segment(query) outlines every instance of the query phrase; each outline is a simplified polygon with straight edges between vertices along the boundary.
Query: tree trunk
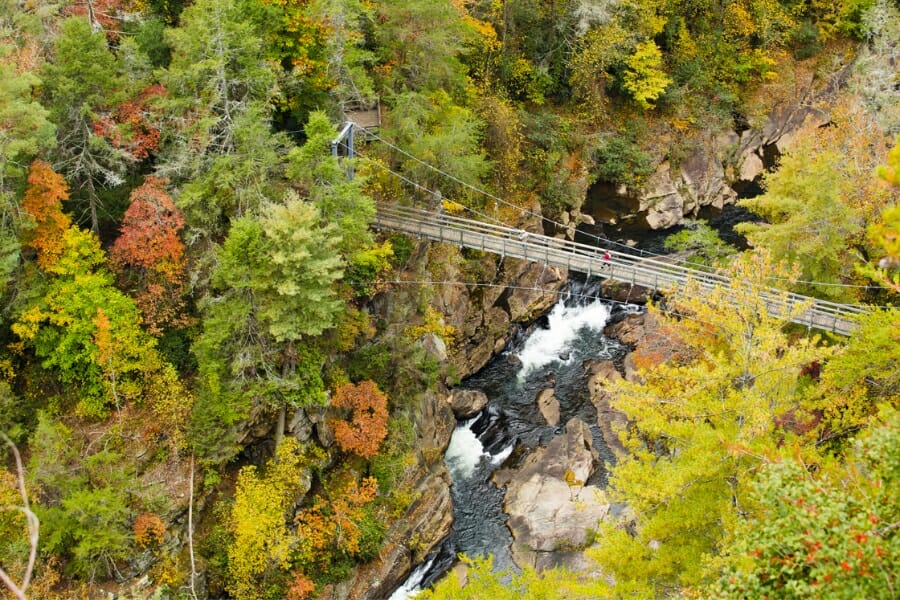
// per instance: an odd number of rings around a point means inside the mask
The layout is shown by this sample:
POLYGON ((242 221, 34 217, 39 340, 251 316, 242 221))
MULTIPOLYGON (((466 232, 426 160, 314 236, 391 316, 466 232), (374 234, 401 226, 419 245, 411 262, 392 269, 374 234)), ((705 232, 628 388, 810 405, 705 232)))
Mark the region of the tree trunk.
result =
POLYGON ((276 427, 274 439, 275 441, 276 448, 280 445, 283 438, 285 426, 286 418, 286 405, 282 404, 279 409, 278 417, 276 427))

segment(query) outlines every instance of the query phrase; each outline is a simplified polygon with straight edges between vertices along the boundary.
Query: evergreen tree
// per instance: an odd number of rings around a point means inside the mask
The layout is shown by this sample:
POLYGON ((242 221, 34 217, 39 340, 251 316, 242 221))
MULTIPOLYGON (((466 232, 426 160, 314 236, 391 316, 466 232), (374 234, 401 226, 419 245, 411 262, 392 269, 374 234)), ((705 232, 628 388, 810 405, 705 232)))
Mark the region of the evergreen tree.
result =
POLYGON ((246 216, 236 220, 217 256, 218 266, 212 278, 213 291, 203 304, 204 330, 195 346, 200 368, 201 391, 195 423, 195 440, 227 431, 254 403, 278 411, 280 421, 275 435, 280 437, 286 405, 305 406, 324 403, 325 398, 321 374, 322 359, 317 352, 301 343, 304 338, 318 335, 333 325, 341 305, 331 285, 342 275, 342 262, 337 252, 336 226, 322 224, 313 205, 290 193, 283 204, 265 203, 259 216, 246 216))
POLYGON ((161 77, 168 90, 165 106, 170 126, 162 146, 159 173, 182 185, 177 204, 185 214, 189 236, 221 236, 227 231, 227 220, 254 212, 265 197, 271 197, 281 180, 285 155, 290 144, 285 136, 271 133, 271 116, 278 93, 278 66, 267 59, 269 51, 263 39, 264 34, 250 10, 255 3, 236 0, 199 0, 183 11, 180 27, 167 31, 166 38, 172 48, 171 64, 161 77))
POLYGON ((88 221, 94 232, 98 231, 102 207, 100 192, 103 188, 116 187, 123 183, 126 170, 134 160, 128 153, 116 147, 97 131, 96 124, 102 113, 109 111, 124 99, 125 86, 114 55, 108 50, 106 38, 102 33, 93 31, 85 18, 73 17, 64 21, 55 48, 54 60, 45 64, 41 75, 44 82, 44 97, 52 120, 57 128, 57 144, 53 159, 54 167, 62 173, 79 194, 84 194, 87 205, 88 221))
POLYGON ((337 226, 334 234, 339 237, 338 246, 346 259, 353 261, 356 254, 368 249, 372 243, 372 236, 368 228, 375 215, 374 200, 364 192, 365 178, 358 176, 351 179, 347 176, 346 168, 328 152, 330 143, 338 134, 323 111, 312 112, 304 131, 308 139, 303 146, 294 149, 290 152, 287 173, 292 185, 300 190, 302 195, 309 198, 318 209, 320 220, 324 223, 332 223, 337 226))

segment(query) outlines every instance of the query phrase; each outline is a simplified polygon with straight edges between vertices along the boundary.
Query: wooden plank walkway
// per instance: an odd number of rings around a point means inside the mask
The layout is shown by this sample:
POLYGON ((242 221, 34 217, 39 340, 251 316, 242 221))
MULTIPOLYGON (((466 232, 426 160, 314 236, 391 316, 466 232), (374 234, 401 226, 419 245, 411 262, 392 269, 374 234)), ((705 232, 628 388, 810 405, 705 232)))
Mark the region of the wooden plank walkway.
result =
MULTIPOLYGON (((717 286, 726 287, 730 284, 729 278, 652 258, 638 257, 622 252, 609 250, 612 259, 609 263, 602 260, 604 249, 567 240, 530 233, 518 229, 481 222, 446 214, 438 214, 414 208, 379 203, 375 226, 432 240, 525 260, 564 268, 568 270, 658 290, 681 289, 690 278, 709 290, 717 286)), ((848 336, 857 327, 857 317, 868 311, 864 306, 834 303, 779 290, 772 289, 763 294, 769 311, 786 314, 794 307, 809 304, 808 308, 792 320, 799 324, 848 336)))

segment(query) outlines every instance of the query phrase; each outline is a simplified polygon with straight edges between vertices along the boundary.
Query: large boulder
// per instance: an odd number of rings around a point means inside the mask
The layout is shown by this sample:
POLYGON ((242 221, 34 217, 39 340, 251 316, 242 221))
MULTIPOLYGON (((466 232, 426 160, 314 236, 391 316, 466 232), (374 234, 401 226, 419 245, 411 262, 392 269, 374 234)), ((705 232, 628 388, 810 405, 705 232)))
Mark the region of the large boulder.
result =
POLYGON ((536 448, 517 468, 497 470, 494 475, 494 482, 499 486, 507 486, 503 509, 510 517, 507 523, 514 538, 511 550, 514 561, 521 566, 527 565, 542 570, 560 565, 582 569, 581 552, 590 542, 588 535, 609 512, 609 504, 603 491, 598 487, 585 484, 598 464, 599 458, 592 446, 591 432, 587 424, 574 417, 565 425, 565 434, 553 438, 547 446, 536 448))
POLYGON ((457 348, 458 352, 450 359, 456 367, 457 374, 464 376, 478 371, 494 356, 498 348, 503 349, 510 333, 511 322, 509 315, 504 309, 497 306, 491 306, 482 312, 478 324, 472 327, 473 336, 464 338, 464 343, 457 348))
POLYGON ((479 390, 454 389, 448 398, 448 402, 453 412, 457 419, 466 419, 472 417, 483 409, 488 404, 488 398, 485 393, 479 390))
POLYGON ((726 183, 723 163, 716 155, 704 148, 700 148, 686 159, 680 166, 681 184, 680 188, 684 201, 683 214, 696 213, 703 206, 712 206, 720 209, 726 204, 733 204, 738 196, 726 183))
POLYGON ((554 427, 558 425, 560 417, 560 402, 556 396, 553 388, 546 388, 537 393, 536 402, 539 410, 549 426, 554 427))
POLYGON ((779 153, 784 153, 796 145, 798 131, 805 125, 822 126, 828 123, 830 119, 829 113, 809 102, 778 105, 770 113, 762 129, 762 145, 775 144, 779 153))
POLYGON ((627 315, 621 320, 611 325, 607 326, 604 330, 605 335, 616 339, 620 342, 633 347, 643 340, 646 335, 648 328, 652 329, 658 326, 658 320, 654 315, 647 313, 636 313, 627 315))
POLYGON ((613 279, 604 279, 600 285, 600 292, 603 297, 611 299, 618 302, 622 302, 638 304, 645 304, 652 298, 655 293, 654 289, 620 281, 613 279))
POLYGON ((565 269, 535 263, 531 263, 516 280, 514 288, 510 290, 507 299, 510 318, 514 321, 530 321, 555 303, 556 299, 556 292, 565 282, 568 275, 565 269))
POLYGON ((621 381, 622 377, 611 360, 591 361, 588 367, 588 388, 591 400, 597 411, 597 421, 602 435, 606 444, 617 456, 622 457, 626 456, 626 451, 618 435, 617 431, 625 427, 627 423, 627 418, 625 414, 613 408, 610 401, 615 397, 607 388, 610 382, 621 381))
POLYGON ((470 312, 478 312, 476 307, 471 307, 469 292, 466 286, 461 283, 450 283, 435 287, 436 296, 434 300, 437 309, 443 316, 445 323, 459 331, 463 331, 470 316, 470 312))
POLYGON ((762 175, 765 169, 763 161, 759 154, 755 151, 748 151, 740 156, 738 164, 739 168, 737 177, 739 181, 752 182, 762 175))
POLYGON ((668 161, 664 161, 648 179, 639 197, 639 211, 646 212, 646 219, 651 229, 664 229, 672 226, 680 222, 684 214, 684 200, 672 180, 668 161))
POLYGON ((682 162, 677 173, 672 173, 669 161, 663 161, 648 179, 639 196, 639 211, 646 211, 646 219, 651 229, 664 229, 680 223, 684 216, 697 213, 702 206, 710 206, 721 208, 726 204, 734 203, 737 197, 736 192, 729 187, 725 179, 725 169, 721 159, 717 156, 715 147, 711 148, 700 147, 682 162))
POLYGON ((440 362, 445 362, 448 358, 447 349, 446 344, 442 338, 434 333, 427 333, 420 338, 418 342, 426 352, 440 362))

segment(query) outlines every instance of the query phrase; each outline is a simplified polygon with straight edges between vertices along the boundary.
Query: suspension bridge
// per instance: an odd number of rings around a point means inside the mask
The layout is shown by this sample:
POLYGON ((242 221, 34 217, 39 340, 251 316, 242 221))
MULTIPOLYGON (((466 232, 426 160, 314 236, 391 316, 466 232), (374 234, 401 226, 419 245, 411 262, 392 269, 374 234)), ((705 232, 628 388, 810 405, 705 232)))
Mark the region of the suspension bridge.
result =
MULTIPOLYGON (((438 208, 431 210, 381 203, 378 208, 374 226, 434 241, 562 268, 575 272, 659 291, 677 291, 693 281, 705 289, 728 288, 732 283, 728 277, 695 268, 688 263, 667 261, 664 257, 656 255, 636 255, 631 251, 621 251, 539 234, 507 226, 498 222, 492 223, 449 214, 438 208)), ((759 293, 770 314, 787 315, 793 323, 848 336, 856 329, 859 317, 870 310, 867 306, 831 302, 772 288, 759 293)), ((495 201, 512 206, 523 212, 554 224, 561 225, 472 186, 424 162, 376 135, 371 136, 413 160, 451 179, 456 183, 487 196, 495 201)), ((349 156, 365 157, 353 148, 353 123, 348 123, 332 145, 333 153, 338 156, 338 146, 346 143, 349 156)), ((378 163, 372 163, 432 197, 436 193, 378 163)), ((494 220, 467 207, 462 207, 483 219, 494 220)))
MULTIPOLYGON (((642 257, 615 250, 605 250, 598 247, 452 215, 396 205, 379 204, 375 223, 376 227, 400 232, 417 237, 524 260, 563 268, 572 271, 651 289, 669 291, 684 288, 690 279, 706 289, 730 286, 730 278, 695 269, 676 263, 668 263, 658 258, 642 257)), ((807 307, 791 319, 795 323, 848 336, 856 328, 858 316, 868 311, 862 306, 829 302, 771 288, 761 294, 767 308, 772 314, 790 314, 800 307, 807 307)))

